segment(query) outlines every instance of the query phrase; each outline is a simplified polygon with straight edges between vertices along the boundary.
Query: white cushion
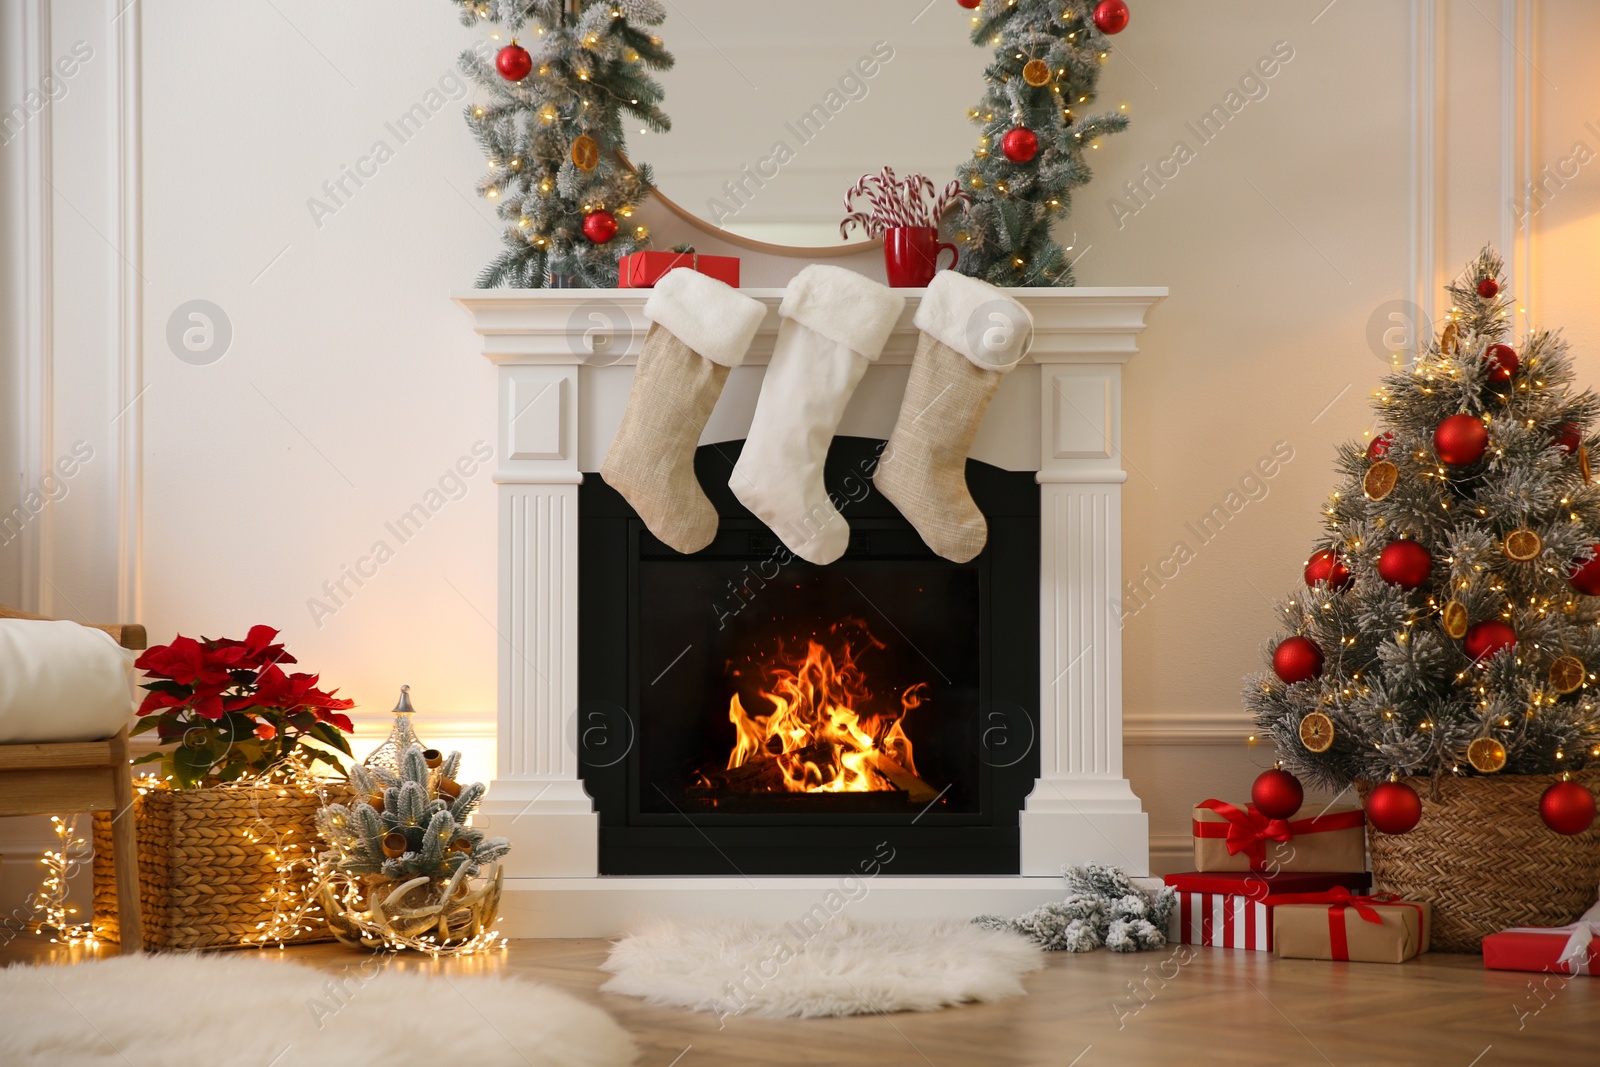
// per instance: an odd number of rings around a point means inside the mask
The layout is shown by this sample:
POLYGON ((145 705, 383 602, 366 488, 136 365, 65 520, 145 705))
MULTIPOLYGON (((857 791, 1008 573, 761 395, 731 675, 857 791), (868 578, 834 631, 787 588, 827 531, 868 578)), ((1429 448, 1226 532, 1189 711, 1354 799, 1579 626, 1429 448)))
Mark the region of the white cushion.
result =
POLYGON ((134 652, 121 648, 107 633, 67 621, 0 619, 0 744, 88 741, 114 736, 128 722, 135 709, 134 652))

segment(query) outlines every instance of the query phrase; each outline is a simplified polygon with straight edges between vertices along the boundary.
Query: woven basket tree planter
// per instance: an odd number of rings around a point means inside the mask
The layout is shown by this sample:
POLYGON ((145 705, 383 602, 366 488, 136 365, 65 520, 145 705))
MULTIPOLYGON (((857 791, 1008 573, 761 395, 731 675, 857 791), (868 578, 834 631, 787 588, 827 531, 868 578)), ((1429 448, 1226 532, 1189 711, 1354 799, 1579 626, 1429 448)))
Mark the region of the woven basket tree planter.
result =
MULTIPOLYGON (((1369 851, 1375 891, 1398 893, 1404 899, 1431 902, 1433 910, 1432 948, 1437 951, 1478 953, 1483 936, 1513 926, 1555 926, 1570 923, 1594 903, 1600 875, 1600 822, 1578 836, 1560 836, 1543 825, 1539 812, 1540 797, 1560 776, 1507 775, 1490 777, 1402 778, 1424 799, 1422 817, 1416 828, 1405 835, 1388 835, 1368 829, 1369 851)), ((1573 779, 1590 788, 1600 787, 1600 769, 1572 774, 1573 779)), ((1362 782, 1359 787, 1364 802, 1372 786, 1362 782)))
MULTIPOLYGON (((135 798, 144 949, 179 950, 236 947, 261 937, 262 926, 275 918, 273 899, 283 879, 273 854, 288 846, 314 852, 319 842, 314 819, 320 800, 295 788, 274 785, 149 791, 135 798)), ((115 941, 117 933, 110 855, 110 820, 105 814, 94 816, 94 926, 97 935, 115 941)), ((300 924, 312 929, 282 939, 289 944, 332 939, 319 912, 300 924)))

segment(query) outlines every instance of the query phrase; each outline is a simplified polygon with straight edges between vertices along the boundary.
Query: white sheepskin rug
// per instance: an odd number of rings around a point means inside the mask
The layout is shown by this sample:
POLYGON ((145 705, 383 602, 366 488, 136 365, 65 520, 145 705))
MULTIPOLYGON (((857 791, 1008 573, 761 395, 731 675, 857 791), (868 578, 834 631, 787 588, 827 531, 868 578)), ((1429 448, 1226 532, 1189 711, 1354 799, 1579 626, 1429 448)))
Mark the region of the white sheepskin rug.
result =
POLYGON ((614 975, 601 989, 642 998, 650 1002, 716 1013, 803 1017, 934 1010, 968 1001, 993 1001, 1024 994, 1021 976, 1045 966, 1039 947, 1016 933, 981 928, 963 920, 868 922, 836 917, 825 923, 766 924, 705 919, 697 922, 657 921, 615 944, 603 968, 614 975))
POLYGON ((431 976, 385 967, 385 958, 356 956, 343 971, 321 971, 281 961, 233 955, 143 955, 48 967, 13 966, 0 972, 0 1063, 8 1067, 102 1065, 205 1065, 209 1067, 283 1067, 314 1064, 471 1064, 475 1067, 625 1067, 636 1062, 632 1040, 605 1011, 550 988, 513 978, 431 976))

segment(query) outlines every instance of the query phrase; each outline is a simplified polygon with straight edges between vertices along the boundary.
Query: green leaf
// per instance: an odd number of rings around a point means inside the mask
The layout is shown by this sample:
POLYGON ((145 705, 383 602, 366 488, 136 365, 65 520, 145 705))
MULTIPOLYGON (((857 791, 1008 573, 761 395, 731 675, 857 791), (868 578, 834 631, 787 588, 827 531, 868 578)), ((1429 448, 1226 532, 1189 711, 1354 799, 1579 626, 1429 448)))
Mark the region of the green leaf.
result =
POLYGON ((174 777, 180 788, 191 788, 210 772, 215 757, 208 751, 195 749, 185 746, 181 746, 172 752, 172 767, 174 777))
POLYGON ((139 756, 131 761, 131 765, 138 765, 151 763, 161 760, 169 754, 161 751, 155 751, 139 756))
POLYGON ((130 736, 135 736, 155 730, 160 724, 162 720, 159 716, 152 715, 139 719, 130 730, 130 736))

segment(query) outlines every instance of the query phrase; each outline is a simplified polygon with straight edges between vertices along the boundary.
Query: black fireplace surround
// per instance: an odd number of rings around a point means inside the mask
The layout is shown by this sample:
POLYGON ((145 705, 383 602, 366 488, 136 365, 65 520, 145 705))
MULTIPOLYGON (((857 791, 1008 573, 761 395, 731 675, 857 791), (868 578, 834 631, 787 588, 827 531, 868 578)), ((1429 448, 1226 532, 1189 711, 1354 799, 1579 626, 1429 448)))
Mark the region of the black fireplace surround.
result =
POLYGON ((682 556, 653 537, 624 499, 594 474, 579 489, 579 699, 577 733, 581 776, 600 813, 599 869, 602 875, 842 874, 876 856, 890 874, 1016 874, 1019 870, 1018 813, 1038 774, 1039 491, 1033 476, 969 460, 966 479, 989 524, 989 544, 976 560, 960 565, 938 558, 870 481, 883 441, 841 436, 830 447, 824 481, 852 529, 845 557, 825 568, 799 560, 726 488, 742 443, 706 445, 696 450, 695 471, 722 519, 717 538, 702 552, 682 556), (729 716, 733 699, 752 716, 771 712, 774 664, 797 669, 809 652, 813 665, 820 651, 853 686, 852 708, 900 723, 916 766, 909 787, 866 792, 801 792, 729 785, 727 763, 739 732, 729 716))

